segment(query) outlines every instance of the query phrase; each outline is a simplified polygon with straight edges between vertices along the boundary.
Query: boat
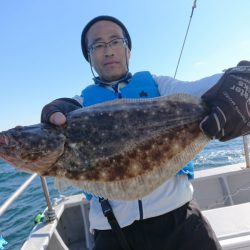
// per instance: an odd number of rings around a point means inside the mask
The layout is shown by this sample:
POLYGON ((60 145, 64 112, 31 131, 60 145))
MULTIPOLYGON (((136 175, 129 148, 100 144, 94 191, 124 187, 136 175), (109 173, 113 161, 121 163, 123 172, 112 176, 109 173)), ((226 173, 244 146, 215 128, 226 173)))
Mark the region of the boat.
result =
MULTIPOLYGON (((196 178, 192 181, 194 188, 194 197, 198 203, 204 214, 212 226, 218 238, 223 250, 228 250, 239 249, 243 250, 250 249, 250 184, 250 169, 246 167, 244 162, 238 164, 230 165, 212 169, 197 171, 196 178)), ((57 219, 49 223, 43 222, 34 227, 30 235, 24 244, 21 250, 35 250, 40 249, 57 250, 61 249, 68 250, 92 249, 93 245, 93 236, 89 231, 89 222, 88 218, 89 204, 80 193, 69 197, 65 197, 58 201, 54 206, 57 219)))
MULTIPOLYGON (((194 199, 196 200, 205 216, 210 223, 218 238, 223 250, 243 250, 250 249, 250 170, 249 165, 248 138, 244 136, 244 143, 246 162, 195 171, 195 178, 192 182, 194 189, 194 199)), ((94 245, 93 236, 89 230, 89 203, 85 198, 84 194, 63 196, 55 200, 53 204, 51 203, 45 178, 41 176, 42 185, 48 206, 43 213, 47 219, 40 222, 34 227, 21 249, 24 250, 36 250, 40 249, 55 250, 91 250, 94 245)), ((34 173, 4 205, 0 207, 0 216, 20 193, 38 176, 34 173)))
MULTIPOLYGON (((195 178, 192 182, 194 189, 194 197, 201 209, 203 214, 207 219, 211 225, 221 245, 223 250, 246 250, 250 248, 250 166, 247 137, 243 136, 246 162, 209 169, 195 171, 195 178)), ((52 204, 50 199, 45 177, 41 177, 41 180, 46 201, 48 206, 43 213, 45 220, 40 221, 33 229, 21 248, 21 250, 91 250, 94 246, 93 234, 89 230, 90 225, 89 218, 89 203, 85 198, 84 194, 80 194, 60 197, 52 204)), ((4 212, 38 175, 34 173, 0 208, 0 217, 4 212)), ((176 69, 174 77, 176 76, 184 45, 191 21, 194 9, 196 8, 196 0, 193 5, 189 23, 176 69)))

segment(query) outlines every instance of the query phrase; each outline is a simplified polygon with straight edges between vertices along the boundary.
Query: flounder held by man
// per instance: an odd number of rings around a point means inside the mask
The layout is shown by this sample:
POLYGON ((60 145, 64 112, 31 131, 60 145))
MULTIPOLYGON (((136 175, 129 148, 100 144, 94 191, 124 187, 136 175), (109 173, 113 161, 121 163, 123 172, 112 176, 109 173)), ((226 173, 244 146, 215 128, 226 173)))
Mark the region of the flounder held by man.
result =
POLYGON ((78 186, 85 191, 106 198, 128 200, 141 198, 151 192, 166 180, 171 177, 187 163, 210 141, 200 130, 199 123, 206 116, 206 111, 200 99, 186 94, 179 94, 170 96, 147 99, 122 99, 76 110, 68 114, 66 128, 41 123, 33 126, 19 126, 4 132, 0 133, 0 157, 17 168, 30 172, 36 172, 43 176, 54 176, 61 182, 78 186))

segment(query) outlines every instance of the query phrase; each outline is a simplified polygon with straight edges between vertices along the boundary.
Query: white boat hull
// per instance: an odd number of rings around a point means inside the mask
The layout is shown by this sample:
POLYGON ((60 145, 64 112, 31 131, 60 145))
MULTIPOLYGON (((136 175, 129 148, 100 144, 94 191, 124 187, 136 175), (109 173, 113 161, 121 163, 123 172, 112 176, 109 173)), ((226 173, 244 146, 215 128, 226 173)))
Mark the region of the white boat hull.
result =
MULTIPOLYGON (((245 164, 237 164, 228 166, 205 170, 197 171, 193 182, 194 190, 194 197, 197 201, 203 211, 203 213, 212 226, 219 240, 223 250, 243 250, 250 249, 250 169, 245 169, 245 164)), ((58 204, 54 206, 58 220, 48 223, 41 223, 36 226, 23 246, 21 250, 60 250, 66 250, 70 249, 75 250, 92 249, 93 245, 93 237, 89 231, 89 221, 88 219, 89 205, 83 198, 83 194, 67 197, 58 204)))

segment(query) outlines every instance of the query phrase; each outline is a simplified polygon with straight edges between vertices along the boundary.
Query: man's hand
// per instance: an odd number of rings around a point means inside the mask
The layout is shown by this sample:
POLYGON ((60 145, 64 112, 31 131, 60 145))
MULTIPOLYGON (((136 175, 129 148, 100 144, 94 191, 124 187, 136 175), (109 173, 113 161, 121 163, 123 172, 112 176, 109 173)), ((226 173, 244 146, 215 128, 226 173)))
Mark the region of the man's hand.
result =
POLYGON ((209 137, 218 139, 221 141, 226 141, 242 135, 250 134, 250 66, 250 62, 246 61, 242 61, 234 68, 228 69, 216 85, 215 85, 205 93, 202 97, 203 100, 209 109, 209 115, 204 118, 200 125, 201 130, 209 137))
POLYGON ((66 121, 66 118, 64 114, 60 112, 56 112, 54 113, 50 116, 49 121, 50 123, 58 126, 62 126, 65 125, 66 121))
POLYGON ((61 98, 53 101, 45 106, 42 111, 41 118, 41 122, 46 123, 50 123, 56 125, 61 126, 65 125, 66 121, 66 116, 68 113, 73 111, 82 107, 82 105, 77 101, 73 99, 69 98, 61 98))
POLYGON ((210 109, 210 114, 203 119, 200 124, 200 128, 209 138, 214 139, 220 139, 225 136, 225 133, 224 128, 227 121, 227 119, 224 113, 220 107, 215 105, 210 109))

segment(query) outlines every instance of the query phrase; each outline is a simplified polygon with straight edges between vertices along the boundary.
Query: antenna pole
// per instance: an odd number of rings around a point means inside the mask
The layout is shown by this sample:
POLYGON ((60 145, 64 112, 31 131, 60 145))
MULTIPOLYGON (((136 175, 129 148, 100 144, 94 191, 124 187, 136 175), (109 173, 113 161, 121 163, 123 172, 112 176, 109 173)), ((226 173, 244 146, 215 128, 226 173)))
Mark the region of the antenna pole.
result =
POLYGON ((197 0, 194 0, 194 2, 192 8, 190 17, 188 26, 186 32, 185 36, 181 50, 178 61, 175 72, 174 77, 175 79, 178 69, 179 65, 182 55, 183 51, 186 41, 187 36, 189 31, 190 26, 194 11, 194 10, 197 6, 196 5, 197 0))

